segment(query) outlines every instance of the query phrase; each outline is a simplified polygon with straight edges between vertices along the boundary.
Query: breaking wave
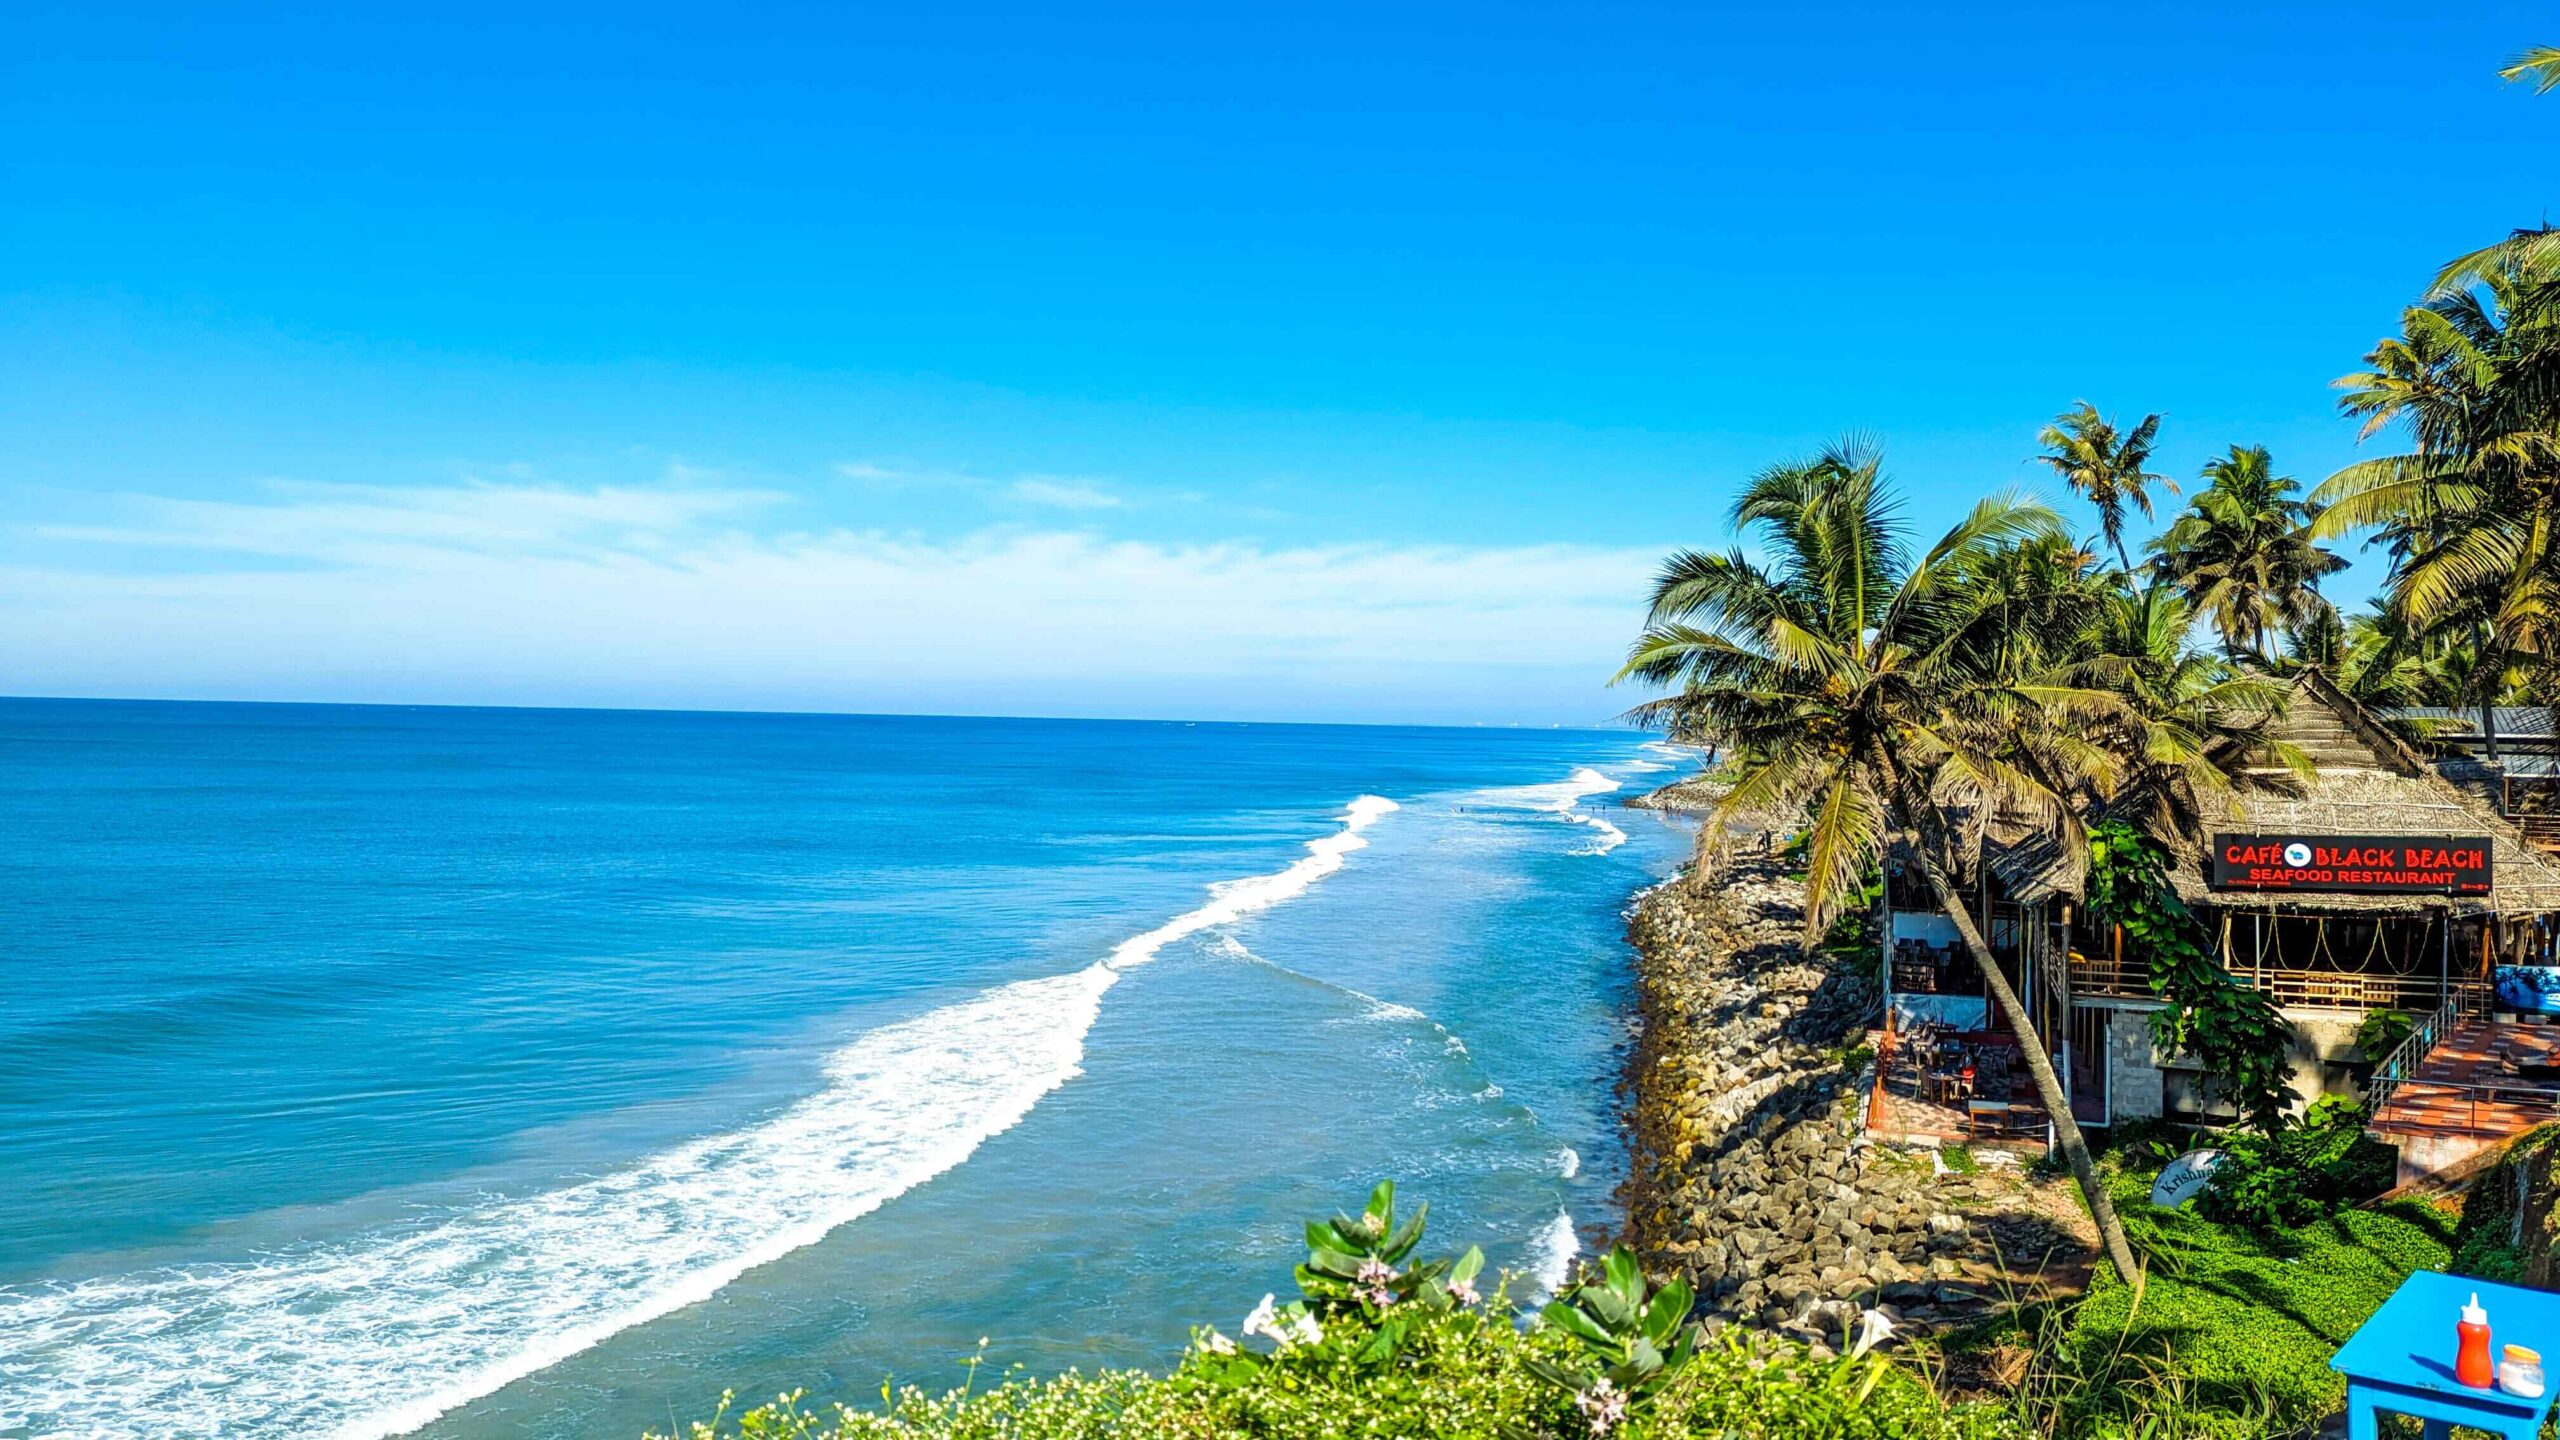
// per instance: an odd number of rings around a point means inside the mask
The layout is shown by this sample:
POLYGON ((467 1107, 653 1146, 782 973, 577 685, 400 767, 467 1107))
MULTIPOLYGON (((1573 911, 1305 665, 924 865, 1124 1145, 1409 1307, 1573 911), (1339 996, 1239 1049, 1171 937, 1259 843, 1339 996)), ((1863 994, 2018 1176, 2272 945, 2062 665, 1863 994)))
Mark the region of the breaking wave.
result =
POLYGON ((291 1247, 253 1259, 160 1267, 82 1280, 0 1288, 0 1433, 123 1435, 306 1433, 358 1440, 401 1433, 638 1325, 710 1297, 743 1273, 801 1248, 960 1163, 1080 1071, 1084 1043, 1106 990, 1169 943, 1299 897, 1367 843, 1360 833, 1397 805, 1362 795, 1304 857, 1274 873, 1213 884, 1208 903, 1116 946, 1105 959, 1066 975, 1016 982, 862 1035, 827 1059, 824 1089, 749 1127, 679 1145, 610 1175, 527 1196, 445 1207, 347 1241, 291 1247))

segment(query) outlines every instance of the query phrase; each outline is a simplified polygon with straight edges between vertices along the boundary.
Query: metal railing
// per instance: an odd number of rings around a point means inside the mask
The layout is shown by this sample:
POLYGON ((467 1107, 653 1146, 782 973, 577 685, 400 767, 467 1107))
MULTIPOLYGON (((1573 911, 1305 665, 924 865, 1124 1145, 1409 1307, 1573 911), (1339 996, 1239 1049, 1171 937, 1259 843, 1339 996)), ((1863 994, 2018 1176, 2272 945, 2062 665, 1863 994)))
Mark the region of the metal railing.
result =
POLYGON ((2560 1118, 2560 1090, 2524 1082, 2488 1085, 2402 1078, 2386 1089, 2385 1100, 2396 1099, 2400 1108, 2386 1115, 2381 1101, 2373 1104, 2368 1124, 2386 1134, 2456 1134, 2497 1137, 2514 1134, 2560 1118))
POLYGON ((2364 1089, 2368 1114, 2378 1116, 2402 1086, 2413 1083, 2441 1084, 2446 1082, 2415 1082, 2415 1071, 2430 1051, 2453 1030, 2465 1011, 2467 995, 2458 993, 2446 999, 2439 1008, 2418 1022, 2407 1036, 2376 1065, 2364 1089))

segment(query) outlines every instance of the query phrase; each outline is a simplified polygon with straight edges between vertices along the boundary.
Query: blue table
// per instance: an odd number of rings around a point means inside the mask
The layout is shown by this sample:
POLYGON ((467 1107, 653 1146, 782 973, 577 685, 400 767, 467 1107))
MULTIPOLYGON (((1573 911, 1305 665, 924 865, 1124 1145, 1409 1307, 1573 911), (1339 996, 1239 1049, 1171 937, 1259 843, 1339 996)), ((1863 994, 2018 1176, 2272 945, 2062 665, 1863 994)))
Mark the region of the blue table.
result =
POLYGON ((2556 1398, 2548 1379, 2544 1396, 2530 1400, 2463 1385, 2454 1378, 2459 1311, 2475 1291, 2489 1317, 2493 1362, 2511 1342, 2542 1352, 2547 1375, 2560 1369, 2560 1294, 2424 1271, 2411 1274, 2385 1304, 2340 1348, 2330 1365, 2348 1379, 2349 1440, 2377 1440, 2377 1411, 2388 1411, 2422 1419, 2427 1440, 2445 1440, 2453 1423, 2514 1440, 2535 1440, 2556 1398))

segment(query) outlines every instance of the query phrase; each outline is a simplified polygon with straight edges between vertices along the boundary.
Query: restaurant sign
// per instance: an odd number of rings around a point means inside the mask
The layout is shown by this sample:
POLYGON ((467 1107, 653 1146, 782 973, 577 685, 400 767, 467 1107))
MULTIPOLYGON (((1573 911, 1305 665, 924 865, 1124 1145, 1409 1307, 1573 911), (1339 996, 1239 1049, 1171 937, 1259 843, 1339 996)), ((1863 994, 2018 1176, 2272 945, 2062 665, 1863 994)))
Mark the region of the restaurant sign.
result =
POLYGON ((2405 837, 2223 834, 2214 836, 2209 861, 2209 884, 2217 890, 2383 894, 2404 893, 2487 895, 2491 889, 2491 841, 2485 837, 2405 837))

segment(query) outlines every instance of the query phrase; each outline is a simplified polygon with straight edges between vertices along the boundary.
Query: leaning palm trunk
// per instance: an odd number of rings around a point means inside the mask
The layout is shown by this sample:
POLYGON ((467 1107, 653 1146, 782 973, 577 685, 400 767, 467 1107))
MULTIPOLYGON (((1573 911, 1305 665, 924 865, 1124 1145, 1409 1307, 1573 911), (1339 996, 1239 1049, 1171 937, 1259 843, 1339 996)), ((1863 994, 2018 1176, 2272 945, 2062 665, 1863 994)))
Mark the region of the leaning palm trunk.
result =
POLYGON ((2140 1285, 2140 1273, 2104 1185, 2097 1174, 2087 1143, 2070 1109, 2068 1097, 2020 997, 2008 981, 1963 902, 1929 852, 1907 831, 1906 844, 1927 878, 1943 912, 1950 918, 1992 991, 1994 999, 2020 1039, 2025 1062, 2041 1103, 2051 1118, 2057 1145, 2084 1195, 2109 1261, 2126 1285, 2140 1285))

